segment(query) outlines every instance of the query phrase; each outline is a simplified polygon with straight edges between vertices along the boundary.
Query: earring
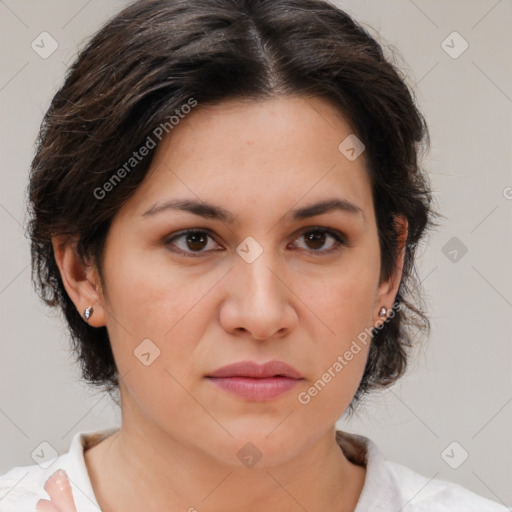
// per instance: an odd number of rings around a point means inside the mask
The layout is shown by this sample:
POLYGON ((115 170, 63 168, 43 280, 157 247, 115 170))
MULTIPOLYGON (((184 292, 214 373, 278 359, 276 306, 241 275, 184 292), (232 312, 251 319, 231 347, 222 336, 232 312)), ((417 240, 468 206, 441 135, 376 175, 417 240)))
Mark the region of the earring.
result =
POLYGON ((387 309, 385 307, 381 307, 380 311, 379 312, 379 317, 385 317, 387 314, 387 309))
POLYGON ((84 312, 84 316, 87 321, 88 321, 91 316, 93 312, 93 307, 91 306, 87 308, 86 308, 84 312))

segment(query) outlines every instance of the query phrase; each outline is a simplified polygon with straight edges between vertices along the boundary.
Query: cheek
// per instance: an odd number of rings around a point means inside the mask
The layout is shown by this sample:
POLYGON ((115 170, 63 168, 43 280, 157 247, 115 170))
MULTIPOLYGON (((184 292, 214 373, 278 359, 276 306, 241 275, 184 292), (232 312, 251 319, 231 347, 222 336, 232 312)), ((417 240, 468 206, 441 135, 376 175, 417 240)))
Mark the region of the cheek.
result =
POLYGON ((320 331, 324 334, 320 338, 328 345, 323 348, 341 349, 355 337, 367 328, 372 326, 374 314, 374 307, 378 283, 378 261, 359 250, 340 261, 340 265, 329 270, 329 272, 321 277, 304 276, 298 280, 294 290, 307 307, 307 313, 312 319, 316 335, 313 339, 319 339, 320 331))
MULTIPOLYGON (((117 367, 123 379, 123 386, 131 398, 152 417, 159 417, 164 424, 174 421, 172 411, 187 409, 188 422, 202 413, 182 386, 189 387, 191 366, 198 341, 204 337, 204 332, 211 317, 205 310, 205 296, 212 285, 210 278, 199 281, 189 279, 183 271, 167 268, 165 272, 157 266, 141 263, 141 259, 125 257, 110 268, 110 275, 106 278, 110 284, 108 308, 111 314, 108 320, 108 330, 117 367), (164 410, 160 405, 165 403, 169 406, 164 410)), ((186 424, 180 427, 186 429, 186 424)))
POLYGON ((126 330, 139 336, 162 339, 167 337, 183 323, 189 323, 188 316, 191 311, 202 306, 201 301, 219 278, 212 275, 195 275, 188 269, 170 263, 160 251, 155 251, 157 257, 152 260, 149 252, 132 250, 125 252, 125 256, 105 265, 107 274, 106 279, 109 284, 108 305, 113 317, 111 324, 122 323, 126 330))
POLYGON ((297 398, 299 404, 311 416, 327 422, 339 419, 352 400, 363 375, 371 342, 372 285, 363 286, 360 280, 344 279, 340 277, 332 282, 328 292, 322 294, 316 293, 317 301, 312 309, 320 312, 321 320, 312 335, 316 342, 317 348, 310 364, 315 367, 314 376, 301 391, 297 398))
POLYGON ((353 254, 354 258, 346 258, 340 268, 332 272, 320 280, 307 278, 302 279, 296 295, 304 299, 307 309, 302 308, 312 320, 304 324, 306 329, 310 328, 310 339, 315 340, 316 350, 308 363, 314 368, 313 377, 301 391, 297 398, 299 407, 312 416, 327 421, 341 417, 351 401, 360 383, 365 367, 371 342, 371 332, 375 294, 377 283, 378 261, 353 254))
POLYGON ((132 257, 127 251, 124 257, 116 260, 105 261, 105 277, 109 285, 106 303, 107 315, 107 327, 117 365, 121 374, 130 371, 140 373, 146 368, 136 355, 151 353, 145 359, 155 360, 151 365, 152 371, 146 375, 151 380, 158 369, 168 368, 173 372, 184 361, 189 361, 196 342, 201 338, 208 315, 204 310, 204 297, 212 286, 211 279, 192 279, 182 270, 168 266, 164 268, 151 264, 135 253, 132 257))

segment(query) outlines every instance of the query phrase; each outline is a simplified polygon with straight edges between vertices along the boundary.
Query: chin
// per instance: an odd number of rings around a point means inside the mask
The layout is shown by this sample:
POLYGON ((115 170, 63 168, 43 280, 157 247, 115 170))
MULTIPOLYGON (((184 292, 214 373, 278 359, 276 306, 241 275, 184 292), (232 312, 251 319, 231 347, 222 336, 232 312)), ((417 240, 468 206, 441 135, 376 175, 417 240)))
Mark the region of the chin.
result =
POLYGON ((250 428, 226 428, 234 437, 223 436, 223 441, 211 444, 219 448, 217 452, 211 454, 226 464, 238 467, 257 468, 271 468, 285 463, 297 455, 303 448, 302 444, 303 436, 299 437, 297 430, 280 426, 276 429, 279 422, 274 421, 270 429, 265 421, 260 430, 256 429, 253 422, 250 428))

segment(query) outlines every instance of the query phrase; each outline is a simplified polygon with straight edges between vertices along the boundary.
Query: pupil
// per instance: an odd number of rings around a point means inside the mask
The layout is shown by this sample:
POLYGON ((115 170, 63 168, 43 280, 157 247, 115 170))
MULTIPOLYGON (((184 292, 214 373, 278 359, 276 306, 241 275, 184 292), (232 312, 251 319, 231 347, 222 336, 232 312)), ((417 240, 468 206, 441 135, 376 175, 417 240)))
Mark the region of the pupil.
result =
POLYGON ((308 238, 310 242, 313 242, 314 248, 319 248, 323 246, 325 242, 325 233, 316 231, 318 232, 311 232, 307 238, 308 238), (317 244, 315 247, 315 243, 317 244))
POLYGON ((193 233, 188 235, 187 239, 187 243, 190 249, 201 249, 204 247, 204 243, 206 239, 206 238, 203 233, 193 233))

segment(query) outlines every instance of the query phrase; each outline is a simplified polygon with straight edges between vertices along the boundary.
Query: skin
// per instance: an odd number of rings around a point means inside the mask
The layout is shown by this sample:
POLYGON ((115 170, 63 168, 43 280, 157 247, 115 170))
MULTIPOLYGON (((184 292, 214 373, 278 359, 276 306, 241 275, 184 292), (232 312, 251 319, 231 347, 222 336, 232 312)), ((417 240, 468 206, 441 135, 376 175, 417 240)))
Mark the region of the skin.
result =
POLYGON ((51 500, 41 499, 37 502, 36 508, 36 512, 77 512, 70 483, 66 474, 63 470, 57 470, 49 477, 45 483, 44 488, 51 500))
POLYGON ((121 381, 122 423, 121 430, 84 454, 95 493, 103 512, 180 510, 218 512, 277 510, 284 511, 353 511, 364 483, 366 469, 349 462, 335 441, 335 425, 353 398, 363 373, 370 345, 366 345, 306 406, 300 403, 297 395, 311 387, 363 331, 378 324, 380 307, 391 308, 401 279, 407 221, 396 218, 402 233, 397 269, 390 279, 379 284, 380 250, 370 183, 363 155, 350 162, 337 147, 353 131, 342 115, 325 99, 288 96, 258 101, 228 101, 214 107, 197 106, 159 145, 147 178, 116 215, 106 240, 103 288, 94 265, 82 265, 72 246, 56 236, 53 246, 66 289, 81 315, 87 306, 94 306, 89 325, 107 327, 121 381), (223 391, 204 377, 211 371, 241 360, 268 361, 274 359, 285 361, 300 371, 305 378, 293 389, 268 402, 255 402, 223 391), (176 198, 198 199, 227 208, 238 219, 232 224, 171 209, 152 215, 142 216, 151 206, 176 198), (290 210, 333 197, 346 199, 361 208, 365 216, 336 210, 298 221, 285 217, 290 210), (306 236, 312 226, 338 231, 348 243, 338 251, 327 251, 337 243, 329 234, 316 243, 306 236), (160 349, 160 355, 147 367, 134 356, 134 350, 148 337, 160 349), (256 260, 248 264, 235 250, 250 235, 264 250, 256 260), (248 468, 236 456, 247 441, 255 444, 262 456, 255 466, 248 468), (169 241, 179 230, 207 228, 212 237, 186 244, 186 236, 169 241))

